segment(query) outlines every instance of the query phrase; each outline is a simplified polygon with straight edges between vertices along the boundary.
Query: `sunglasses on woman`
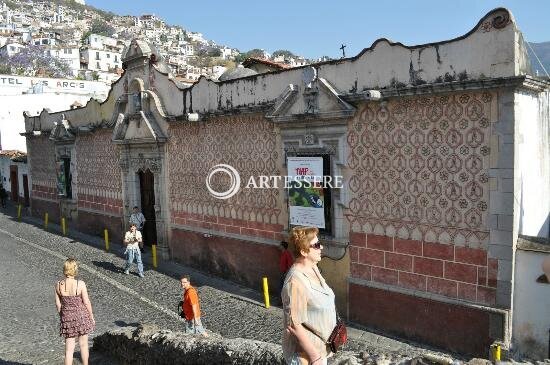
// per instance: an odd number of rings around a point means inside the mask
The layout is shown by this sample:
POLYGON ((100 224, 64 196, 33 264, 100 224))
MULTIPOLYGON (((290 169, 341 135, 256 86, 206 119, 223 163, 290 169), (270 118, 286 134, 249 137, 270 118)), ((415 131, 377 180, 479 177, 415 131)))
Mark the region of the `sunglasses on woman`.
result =
POLYGON ((317 243, 310 245, 310 248, 317 249, 317 250, 321 249, 321 242, 318 241, 317 243))

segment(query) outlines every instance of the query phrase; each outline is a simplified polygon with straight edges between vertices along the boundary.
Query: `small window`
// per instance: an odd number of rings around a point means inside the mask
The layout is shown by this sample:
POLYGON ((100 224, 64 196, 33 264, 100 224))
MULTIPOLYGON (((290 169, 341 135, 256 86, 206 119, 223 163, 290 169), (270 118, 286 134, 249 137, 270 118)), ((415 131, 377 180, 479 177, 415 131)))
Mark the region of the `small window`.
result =
POLYGON ((110 58, 110 53, 106 53, 106 57, 109 58, 110 58))
POLYGON ((133 93, 134 103, 134 111, 137 112, 141 111, 142 107, 141 104, 141 93, 139 92, 134 94, 133 93))
POLYGON ((96 52, 96 60, 99 60, 100 58, 100 53, 98 52, 96 52))

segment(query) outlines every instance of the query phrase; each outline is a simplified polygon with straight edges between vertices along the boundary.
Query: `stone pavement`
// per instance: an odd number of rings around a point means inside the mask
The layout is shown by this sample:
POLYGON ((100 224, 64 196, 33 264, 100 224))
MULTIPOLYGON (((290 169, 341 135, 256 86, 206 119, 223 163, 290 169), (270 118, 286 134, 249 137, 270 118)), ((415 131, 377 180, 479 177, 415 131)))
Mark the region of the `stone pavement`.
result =
MULTIPOLYGON (((178 279, 184 273, 189 274, 200 295, 205 327, 228 338, 246 338, 279 344, 281 339, 282 310, 278 307, 264 308, 260 292, 209 275, 173 262, 161 262, 157 271, 151 268, 150 249, 145 256, 145 278, 139 278, 134 267, 132 275, 124 275, 122 269, 124 261, 120 252, 121 245, 111 245, 111 252, 105 252, 101 238, 83 234, 69 229, 68 237, 63 237, 58 226, 50 224, 48 232, 44 230, 40 219, 24 216, 21 223, 16 220, 14 206, 0 212, 0 248, 4 249, 1 253, 11 257, 0 261, 1 287, 10 287, 10 291, 0 290, 0 302, 12 305, 0 310, 0 361, 4 360, 37 363, 58 361, 62 358, 63 344, 57 333, 58 321, 53 299, 53 283, 62 276, 62 263, 66 257, 75 257, 80 263, 80 277, 87 282, 97 322, 97 328, 92 337, 113 328, 139 323, 153 323, 162 328, 180 330, 183 324, 176 314, 176 307, 181 295, 178 279)), ((367 363, 386 362, 402 362, 434 350, 349 327, 350 341, 346 349, 367 363)))

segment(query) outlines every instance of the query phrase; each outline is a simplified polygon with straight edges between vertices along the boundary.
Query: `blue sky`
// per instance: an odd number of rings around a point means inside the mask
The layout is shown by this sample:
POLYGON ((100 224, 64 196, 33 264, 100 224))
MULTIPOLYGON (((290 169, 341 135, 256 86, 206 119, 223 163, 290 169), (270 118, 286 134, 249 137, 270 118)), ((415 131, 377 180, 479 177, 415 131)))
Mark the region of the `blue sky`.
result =
POLYGON ((346 57, 355 55, 378 39, 383 37, 409 45, 434 42, 452 38, 468 33, 488 11, 501 6, 510 9, 526 39, 531 42, 550 41, 550 0, 401 0, 339 0, 280 0, 276 1, 262 0, 173 0, 134 0, 130 1, 86 0, 87 4, 122 15, 136 15, 152 13, 162 18, 169 24, 182 26, 188 30, 202 32, 207 39, 244 51, 260 47, 270 52, 280 49, 286 49, 309 58, 316 58, 325 55, 335 58, 341 56, 340 44, 347 44, 346 57))

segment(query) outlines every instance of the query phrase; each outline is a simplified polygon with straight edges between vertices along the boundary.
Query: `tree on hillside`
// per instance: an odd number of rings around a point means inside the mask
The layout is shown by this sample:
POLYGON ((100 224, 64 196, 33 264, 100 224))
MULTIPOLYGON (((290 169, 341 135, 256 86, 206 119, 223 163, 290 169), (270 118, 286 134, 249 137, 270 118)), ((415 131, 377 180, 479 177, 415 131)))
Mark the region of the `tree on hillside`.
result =
POLYGON ((115 29, 110 25, 106 22, 98 19, 94 19, 91 25, 90 33, 91 32, 92 33, 101 35, 106 36, 110 36, 114 34, 115 33, 115 29))
POLYGON ((263 58, 264 56, 264 51, 260 49, 252 49, 247 52, 241 53, 235 57, 235 62, 237 63, 241 63, 248 58, 254 57, 255 58, 263 58))
POLYGON ((30 45, 11 57, 5 56, 0 56, 0 65, 2 65, 13 74, 29 76, 37 76, 37 75, 49 77, 67 77, 71 75, 71 70, 69 65, 66 61, 47 55, 44 48, 40 46, 30 45))
POLYGON ((4 0, 4 2, 9 9, 13 10, 17 9, 18 5, 18 4, 13 1, 9 0, 4 0))
POLYGON ((275 57, 279 56, 283 56, 286 58, 295 57, 295 56, 291 51, 285 50, 277 50, 273 52, 272 56, 275 57))
POLYGON ((221 50, 218 48, 212 47, 208 50, 207 55, 210 57, 220 57, 221 55, 221 50))
POLYGON ((260 49, 253 49, 247 52, 247 57, 262 58, 264 57, 264 50, 260 49))

